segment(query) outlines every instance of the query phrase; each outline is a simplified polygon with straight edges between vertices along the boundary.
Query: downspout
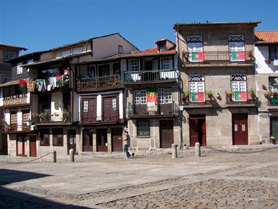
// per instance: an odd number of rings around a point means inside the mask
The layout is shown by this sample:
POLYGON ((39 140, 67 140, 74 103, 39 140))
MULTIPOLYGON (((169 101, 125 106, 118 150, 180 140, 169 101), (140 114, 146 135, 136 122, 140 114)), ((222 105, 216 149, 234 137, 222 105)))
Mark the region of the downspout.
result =
POLYGON ((176 26, 176 34, 175 32, 176 36, 176 41, 177 45, 176 46, 177 56, 178 78, 178 83, 177 81, 178 87, 178 92, 177 97, 178 97, 177 99, 179 107, 178 106, 178 111, 179 125, 180 133, 179 148, 182 149, 183 147, 183 139, 182 122, 182 118, 183 108, 181 111, 180 106, 181 103, 180 98, 180 90, 181 92, 180 86, 180 82, 181 76, 179 66, 180 66, 179 63, 179 55, 180 57, 179 51, 179 47, 180 49, 179 45, 178 30, 178 26, 176 26))

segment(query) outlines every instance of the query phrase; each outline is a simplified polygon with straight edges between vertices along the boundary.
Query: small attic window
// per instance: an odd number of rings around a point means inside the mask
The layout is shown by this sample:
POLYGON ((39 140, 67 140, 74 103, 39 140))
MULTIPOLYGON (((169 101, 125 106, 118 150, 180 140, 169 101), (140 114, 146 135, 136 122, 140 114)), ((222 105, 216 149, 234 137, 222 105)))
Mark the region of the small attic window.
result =
POLYGON ((122 45, 118 45, 118 52, 119 54, 123 54, 123 46, 122 45))
POLYGON ((166 45, 166 41, 161 41, 157 43, 157 45, 158 51, 163 52, 161 51, 166 51, 167 49, 166 45))

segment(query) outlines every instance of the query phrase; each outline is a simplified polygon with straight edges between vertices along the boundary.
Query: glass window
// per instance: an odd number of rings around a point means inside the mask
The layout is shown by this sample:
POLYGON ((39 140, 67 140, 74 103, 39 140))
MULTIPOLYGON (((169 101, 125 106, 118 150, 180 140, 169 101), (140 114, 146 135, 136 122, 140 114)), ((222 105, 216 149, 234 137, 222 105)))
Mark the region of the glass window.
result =
POLYGON ((128 60, 128 70, 131 71, 138 71, 139 70, 139 66, 138 61, 137 59, 130 59, 132 60, 128 60))
POLYGON ((41 129, 40 132, 40 146, 48 146, 50 145, 49 134, 49 129, 41 129))
POLYGON ((269 57, 271 60, 278 59, 278 46, 269 46, 269 57))
POLYGON ((134 103, 137 104, 146 104, 146 90, 134 90, 133 94, 134 96, 134 103))
POLYGON ((23 73, 23 69, 22 64, 24 63, 20 62, 22 63, 18 63, 17 66, 17 75, 22 74, 23 73))
POLYGON ((173 67, 172 57, 163 57, 162 60, 162 69, 172 69, 173 67))
POLYGON ((167 104, 172 103, 172 93, 171 88, 162 88, 158 89, 158 92, 159 104, 167 104))
POLYGON ((150 122, 147 120, 139 120, 141 121, 137 121, 137 136, 150 136, 150 122))
POLYGON ((118 46, 118 52, 119 54, 123 54, 123 46, 119 45, 118 46))
POLYGON ((5 61, 13 58, 13 52, 11 52, 5 51, 3 55, 4 62, 5 61))
POLYGON ((229 43, 230 59, 232 61, 245 61, 245 50, 244 35, 230 35, 228 39, 229 39, 229 43))
POLYGON ((80 47, 73 48, 73 54, 78 54, 82 53, 83 49, 81 45, 80 47))
POLYGON ((113 100, 112 98, 112 110, 117 110, 117 101, 115 97, 113 100))
POLYGON ((53 146, 63 146, 63 129, 53 129, 53 146))
POLYGON ((234 93, 233 96, 233 100, 236 101, 247 101, 247 90, 246 79, 246 75, 242 74, 234 74, 232 75, 231 76, 231 91, 235 92, 234 93))
POLYGON ((189 61, 192 62, 200 62, 204 61, 203 43, 202 36, 198 35, 199 36, 187 36, 187 44, 189 55, 189 61))
POLYGON ((62 57, 67 56, 71 54, 71 50, 69 49, 67 50, 61 51, 61 55, 62 57))
POLYGON ((204 75, 200 75, 202 74, 198 75, 189 75, 189 83, 190 101, 193 102, 204 102, 205 100, 205 96, 204 75))

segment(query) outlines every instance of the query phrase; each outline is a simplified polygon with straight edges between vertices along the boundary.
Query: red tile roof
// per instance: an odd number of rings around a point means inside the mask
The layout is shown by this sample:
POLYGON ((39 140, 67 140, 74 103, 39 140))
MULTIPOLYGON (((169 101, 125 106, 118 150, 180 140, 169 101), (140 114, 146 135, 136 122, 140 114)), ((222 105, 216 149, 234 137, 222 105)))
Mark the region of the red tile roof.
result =
POLYGON ((256 43, 278 43, 278 31, 255 31, 256 41, 256 43))

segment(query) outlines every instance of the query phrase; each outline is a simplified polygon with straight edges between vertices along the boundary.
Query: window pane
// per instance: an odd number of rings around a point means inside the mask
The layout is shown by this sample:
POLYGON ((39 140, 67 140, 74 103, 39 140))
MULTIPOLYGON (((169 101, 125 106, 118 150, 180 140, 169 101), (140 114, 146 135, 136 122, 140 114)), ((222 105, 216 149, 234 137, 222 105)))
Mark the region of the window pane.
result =
POLYGON ((150 125, 149 121, 137 121, 137 135, 140 136, 150 136, 150 125))
POLYGON ((73 49, 73 54, 78 54, 82 53, 82 46, 74 48, 73 49))

